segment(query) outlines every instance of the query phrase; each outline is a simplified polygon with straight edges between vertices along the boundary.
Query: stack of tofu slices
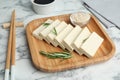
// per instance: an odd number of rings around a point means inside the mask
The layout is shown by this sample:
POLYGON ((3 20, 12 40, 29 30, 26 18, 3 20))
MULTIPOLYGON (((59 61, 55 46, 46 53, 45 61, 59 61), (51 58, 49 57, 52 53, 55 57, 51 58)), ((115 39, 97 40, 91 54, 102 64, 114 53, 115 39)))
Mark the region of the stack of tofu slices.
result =
POLYGON ((81 55, 83 54, 87 56, 89 58, 93 57, 98 49, 102 43, 103 42, 103 38, 102 38, 95 32, 90 32, 88 28, 86 27, 83 28, 83 30, 80 26, 76 25, 74 28, 71 24, 67 24, 66 22, 58 20, 59 19, 52 21, 54 20, 49 19, 47 20, 41 25, 36 29, 33 32, 33 37, 34 35, 37 39, 42 40, 44 39, 49 45, 50 43, 54 46, 56 47, 58 46, 62 48, 62 49, 66 49, 71 52, 74 50, 81 55))

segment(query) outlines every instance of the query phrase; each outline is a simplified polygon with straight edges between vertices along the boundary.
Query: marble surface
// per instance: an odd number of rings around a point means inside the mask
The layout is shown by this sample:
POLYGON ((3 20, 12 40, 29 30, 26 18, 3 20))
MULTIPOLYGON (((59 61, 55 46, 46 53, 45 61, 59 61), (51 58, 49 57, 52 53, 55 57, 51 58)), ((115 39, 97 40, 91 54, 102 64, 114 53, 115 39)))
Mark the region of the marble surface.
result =
POLYGON ((13 9, 16 9, 17 17, 17 21, 24 21, 25 26, 21 28, 17 28, 16 31, 17 31, 16 36, 17 34, 16 45, 17 43, 16 48, 16 74, 15 76, 16 80, 56 80, 120 80, 120 32, 117 28, 113 27, 109 27, 108 29, 105 29, 108 34, 114 42, 116 47, 116 51, 114 56, 109 60, 105 62, 98 64, 92 65, 85 67, 69 70, 64 71, 60 72, 52 73, 48 73, 37 70, 33 65, 31 59, 26 38, 25 28, 27 23, 34 19, 44 17, 55 15, 71 13, 81 11, 86 11, 84 7, 81 5, 80 0, 56 0, 56 3, 55 12, 47 15, 38 15, 33 11, 30 0, 0 0, 0 80, 3 80, 4 75, 5 61, 7 50, 7 43, 9 31, 9 29, 4 29, 2 28, 2 24, 5 22, 9 22, 11 18, 11 13, 13 9))

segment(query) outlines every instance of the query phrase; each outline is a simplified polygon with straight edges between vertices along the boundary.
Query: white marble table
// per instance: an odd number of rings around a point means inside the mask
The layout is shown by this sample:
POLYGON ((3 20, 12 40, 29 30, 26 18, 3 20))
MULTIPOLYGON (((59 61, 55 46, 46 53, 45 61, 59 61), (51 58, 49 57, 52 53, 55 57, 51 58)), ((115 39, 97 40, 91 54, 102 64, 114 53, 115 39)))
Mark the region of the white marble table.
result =
POLYGON ((33 66, 30 55, 26 38, 25 29, 26 24, 30 22, 32 20, 38 18, 45 17, 49 16, 62 14, 71 13, 79 11, 86 11, 84 7, 83 8, 79 0, 56 0, 56 5, 55 12, 47 15, 37 15, 32 9, 31 5, 30 0, 0 0, 0 80, 3 80, 4 75, 5 61, 7 50, 7 44, 9 29, 4 29, 2 28, 2 24, 5 22, 9 22, 11 18, 11 13, 13 9, 16 9, 17 15, 17 21, 24 21, 25 26, 21 28, 17 28, 17 32, 16 49, 16 76, 16 80, 120 80, 120 31, 114 27, 109 27, 106 31, 110 37, 111 37, 114 42, 116 47, 116 51, 114 56, 109 60, 105 62, 99 64, 91 65, 89 66, 76 69, 69 70, 61 72, 51 73, 46 73, 38 70, 33 66))

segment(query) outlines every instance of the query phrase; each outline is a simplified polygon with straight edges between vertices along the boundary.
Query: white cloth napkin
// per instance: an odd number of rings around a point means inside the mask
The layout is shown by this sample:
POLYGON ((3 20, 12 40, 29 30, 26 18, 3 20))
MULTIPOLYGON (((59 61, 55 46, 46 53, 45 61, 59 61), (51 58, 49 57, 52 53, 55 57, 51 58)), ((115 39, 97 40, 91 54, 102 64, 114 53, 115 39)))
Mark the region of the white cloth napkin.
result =
MULTIPOLYGON (((120 27, 120 0, 82 0, 85 2, 94 9, 108 19, 113 22, 120 27)), ((110 25, 112 24, 108 23, 109 26, 112 26, 110 25)), ((99 15, 96 16, 101 17, 99 15)), ((99 18, 103 20, 105 19, 99 18)))

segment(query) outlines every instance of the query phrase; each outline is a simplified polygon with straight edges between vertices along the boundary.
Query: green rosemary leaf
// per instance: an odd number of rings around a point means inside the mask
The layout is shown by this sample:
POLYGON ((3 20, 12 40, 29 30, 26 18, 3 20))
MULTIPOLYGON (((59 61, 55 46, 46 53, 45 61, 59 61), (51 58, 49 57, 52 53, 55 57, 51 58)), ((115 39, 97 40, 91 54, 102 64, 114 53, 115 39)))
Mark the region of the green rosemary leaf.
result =
POLYGON ((52 31, 55 35, 57 35, 57 31, 54 27, 52 31))
POLYGON ((89 38, 85 38, 87 39, 84 39, 82 43, 83 43, 89 38))
POLYGON ((40 51, 40 54, 46 56, 46 57, 54 59, 57 58, 67 59, 72 57, 71 53, 67 52, 50 52, 40 51))
POLYGON ((50 24, 51 23, 43 23, 43 26, 48 27, 50 24))

